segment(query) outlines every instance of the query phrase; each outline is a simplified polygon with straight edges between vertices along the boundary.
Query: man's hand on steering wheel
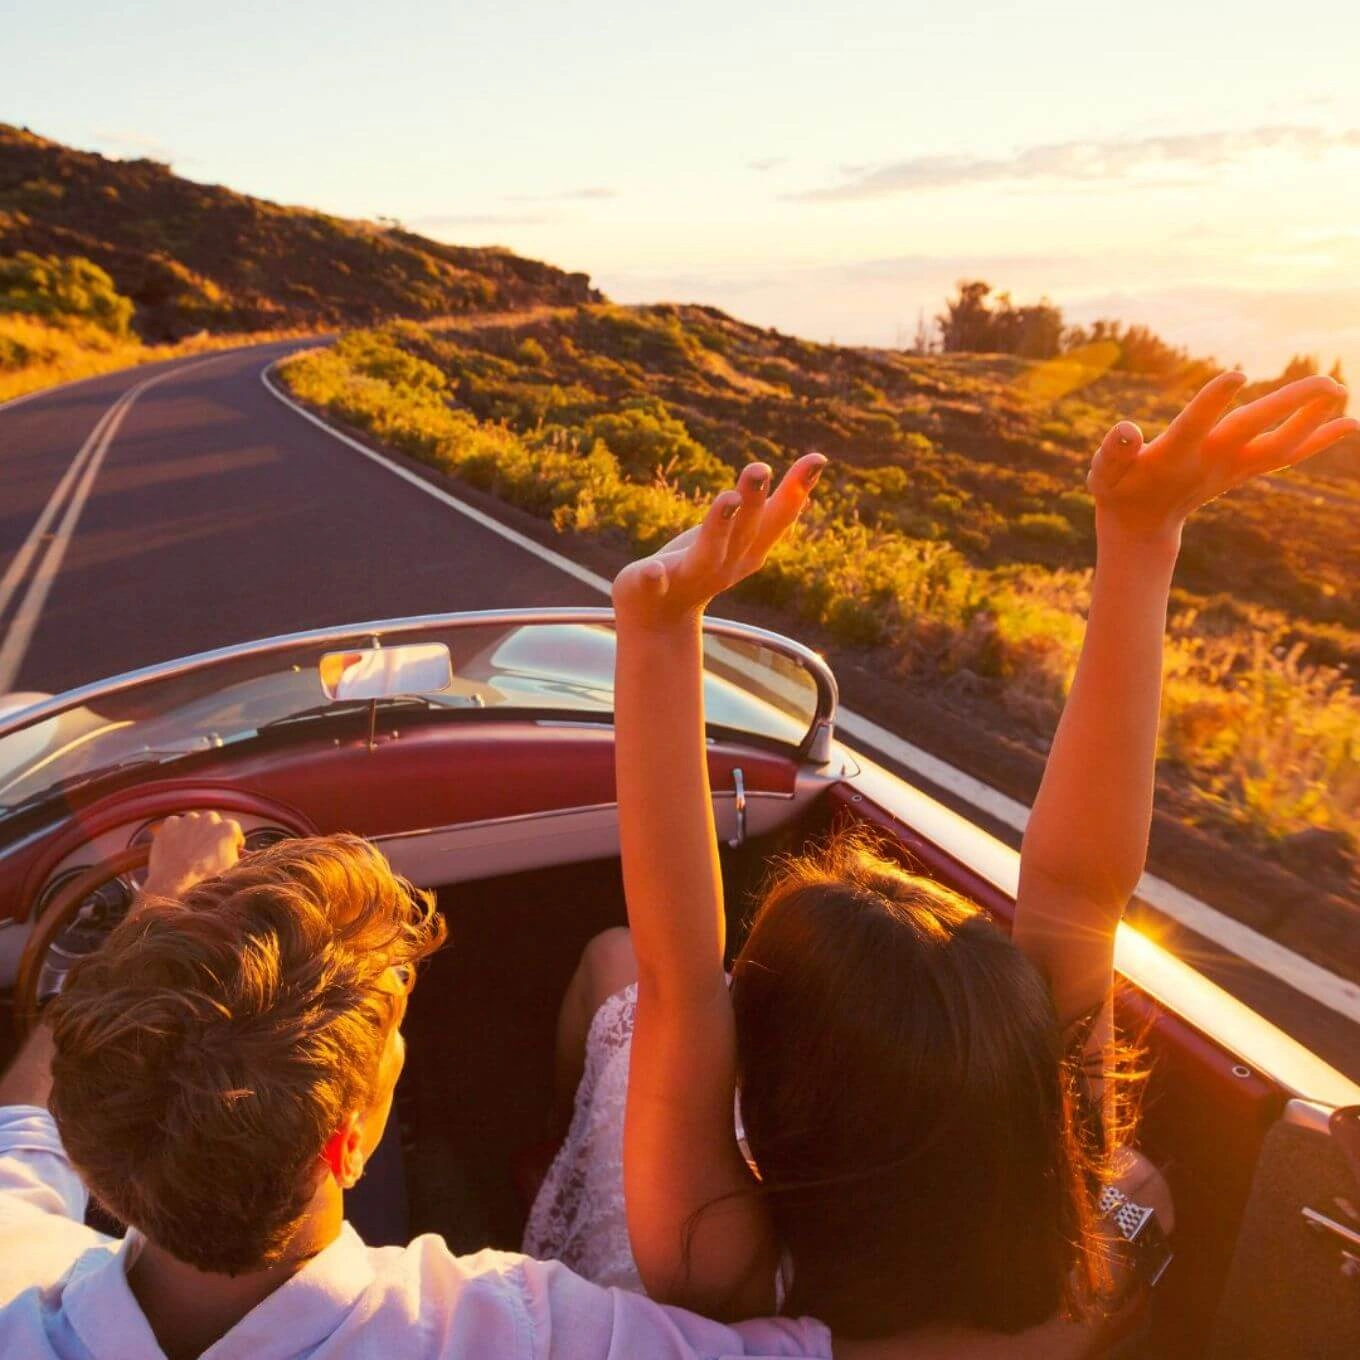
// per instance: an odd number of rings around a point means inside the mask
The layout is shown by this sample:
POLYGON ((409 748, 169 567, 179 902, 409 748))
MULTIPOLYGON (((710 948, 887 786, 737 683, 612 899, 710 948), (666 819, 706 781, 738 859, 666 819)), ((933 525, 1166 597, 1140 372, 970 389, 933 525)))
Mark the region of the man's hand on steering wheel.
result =
POLYGON ((141 892, 144 898, 177 899, 203 880, 225 871, 237 863, 244 845, 244 835, 238 822, 213 811, 168 817, 155 831, 151 845, 148 873, 141 892))

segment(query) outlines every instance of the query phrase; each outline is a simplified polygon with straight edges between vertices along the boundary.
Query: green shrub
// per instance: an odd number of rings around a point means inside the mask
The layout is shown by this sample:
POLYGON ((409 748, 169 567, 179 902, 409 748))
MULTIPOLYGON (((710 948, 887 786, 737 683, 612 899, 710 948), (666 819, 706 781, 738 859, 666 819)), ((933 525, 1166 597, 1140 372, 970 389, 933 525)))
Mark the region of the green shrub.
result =
POLYGON ((1064 420, 1052 419, 1041 423, 1038 428, 1038 433, 1044 438, 1060 443, 1069 443, 1074 441, 1075 433, 1071 425, 1064 420))
POLYGON ((548 354, 544 346, 532 337, 528 337, 520 343, 515 352, 520 363, 535 367, 545 367, 548 363, 548 354))
POLYGON ((1058 496, 1058 503, 1067 519, 1076 527, 1087 532, 1094 532, 1094 501, 1091 495, 1084 491, 1067 491, 1058 496))
POLYGON ((1020 535, 1040 543, 1067 544, 1075 540, 1077 535, 1070 521, 1062 515, 1051 513, 1026 513, 1019 516, 1015 522, 1015 529, 1020 535))
POLYGON ((965 506, 965 498, 957 494, 949 493, 938 493, 930 498, 929 507, 935 513, 951 520, 956 518, 963 513, 965 506))
POLYGON ((582 440, 587 446, 601 440, 614 455, 625 476, 634 481, 651 481, 659 476, 693 490, 715 486, 729 474, 725 465, 692 437, 684 424, 657 404, 627 406, 622 410, 590 416, 581 427, 582 440))
POLYGON ((443 392, 448 386, 448 379, 442 370, 434 364, 410 354, 395 343, 391 334, 380 331, 354 331, 343 336, 335 347, 336 356, 356 372, 390 383, 398 387, 433 393, 443 392))
POLYGON ((117 293, 112 279, 103 269, 83 257, 42 257, 30 252, 20 252, 12 258, 0 259, 0 313, 26 314, 56 321, 81 321, 93 323, 113 336, 122 337, 128 335, 134 308, 131 300, 117 293))

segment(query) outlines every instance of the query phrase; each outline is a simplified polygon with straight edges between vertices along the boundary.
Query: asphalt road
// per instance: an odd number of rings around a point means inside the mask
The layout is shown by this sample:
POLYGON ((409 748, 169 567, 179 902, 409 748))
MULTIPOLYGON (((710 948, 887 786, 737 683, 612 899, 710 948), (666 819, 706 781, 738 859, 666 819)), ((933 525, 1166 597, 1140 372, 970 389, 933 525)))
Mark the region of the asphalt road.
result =
MULTIPOLYGON (((28 646, 7 689, 56 691, 162 660, 272 634, 382 617, 477 608, 600 604, 598 594, 425 496, 406 491, 384 470, 354 455, 273 398, 260 383, 261 368, 294 345, 280 344, 171 364, 172 373, 136 399, 115 435, 89 491, 28 646)), ((116 399, 159 370, 143 367, 0 409, 0 562, 7 569, 84 441, 116 399)), ((13 600, 2 621, 10 629, 19 600, 13 600)))
MULTIPOLYGON (((469 609, 602 604, 600 593, 393 477, 275 399, 260 382, 264 367, 299 344, 286 342, 112 374, 0 407, 0 689, 56 692, 158 661, 278 633, 384 617, 469 609), (151 382, 119 416, 119 399, 151 382)), ((1356 1079, 1360 1079, 1360 1027, 1199 936, 1172 930, 1178 949, 1211 977, 1356 1079)))

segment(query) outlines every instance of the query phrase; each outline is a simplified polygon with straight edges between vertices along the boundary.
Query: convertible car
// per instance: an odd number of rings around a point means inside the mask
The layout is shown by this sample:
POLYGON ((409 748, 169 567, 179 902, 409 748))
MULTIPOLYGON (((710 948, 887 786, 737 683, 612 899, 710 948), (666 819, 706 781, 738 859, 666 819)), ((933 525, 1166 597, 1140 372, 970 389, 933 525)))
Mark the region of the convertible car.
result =
MULTIPOLYGON (((94 948, 131 905, 157 819, 192 809, 217 809, 242 823, 248 851, 284 837, 348 830, 372 838, 402 874, 437 892, 453 943, 429 965, 408 1014, 409 1061, 398 1096, 399 1134, 351 1215, 372 1238, 439 1230, 455 1249, 517 1245, 525 1213, 525 1169, 541 1142, 551 1090, 554 1023, 561 996, 586 940, 625 919, 618 855, 611 726, 614 637, 608 610, 476 613, 403 619, 277 637, 162 664, 54 697, 14 696, 0 712, 0 1039, 8 1053, 73 961, 94 948)), ((1360 1356, 1360 1126, 1358 1086, 1147 939, 1125 927, 1119 949, 1124 1019, 1145 1036, 1154 1069, 1143 1127, 1143 1149, 1167 1174, 1178 1206, 1174 1258, 1152 1295, 1136 1353, 1154 1356, 1360 1356)), ((1009 920, 1017 878, 1016 853, 836 738, 836 681, 821 658, 788 638, 714 619, 705 631, 709 758, 734 937, 769 860, 844 821, 868 822, 894 838, 902 856, 1009 920)))

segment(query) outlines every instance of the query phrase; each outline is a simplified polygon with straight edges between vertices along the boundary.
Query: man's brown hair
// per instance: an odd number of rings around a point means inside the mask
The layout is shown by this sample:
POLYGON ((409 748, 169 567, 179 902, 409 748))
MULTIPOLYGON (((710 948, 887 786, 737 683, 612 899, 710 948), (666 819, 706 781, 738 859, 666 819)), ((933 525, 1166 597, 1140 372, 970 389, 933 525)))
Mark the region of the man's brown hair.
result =
POLYGON ((399 1006, 389 971, 395 967, 409 990, 417 963, 442 944, 446 927, 431 898, 395 875, 380 852, 358 837, 333 836, 282 842, 197 885, 178 903, 152 903, 118 926, 100 951, 78 964, 51 1010, 55 1042, 51 1107, 67 1151, 93 1193, 107 1208, 179 1259, 202 1270, 237 1274, 281 1260, 317 1185, 322 1149, 348 1113, 369 1106, 382 1054, 399 1006))

